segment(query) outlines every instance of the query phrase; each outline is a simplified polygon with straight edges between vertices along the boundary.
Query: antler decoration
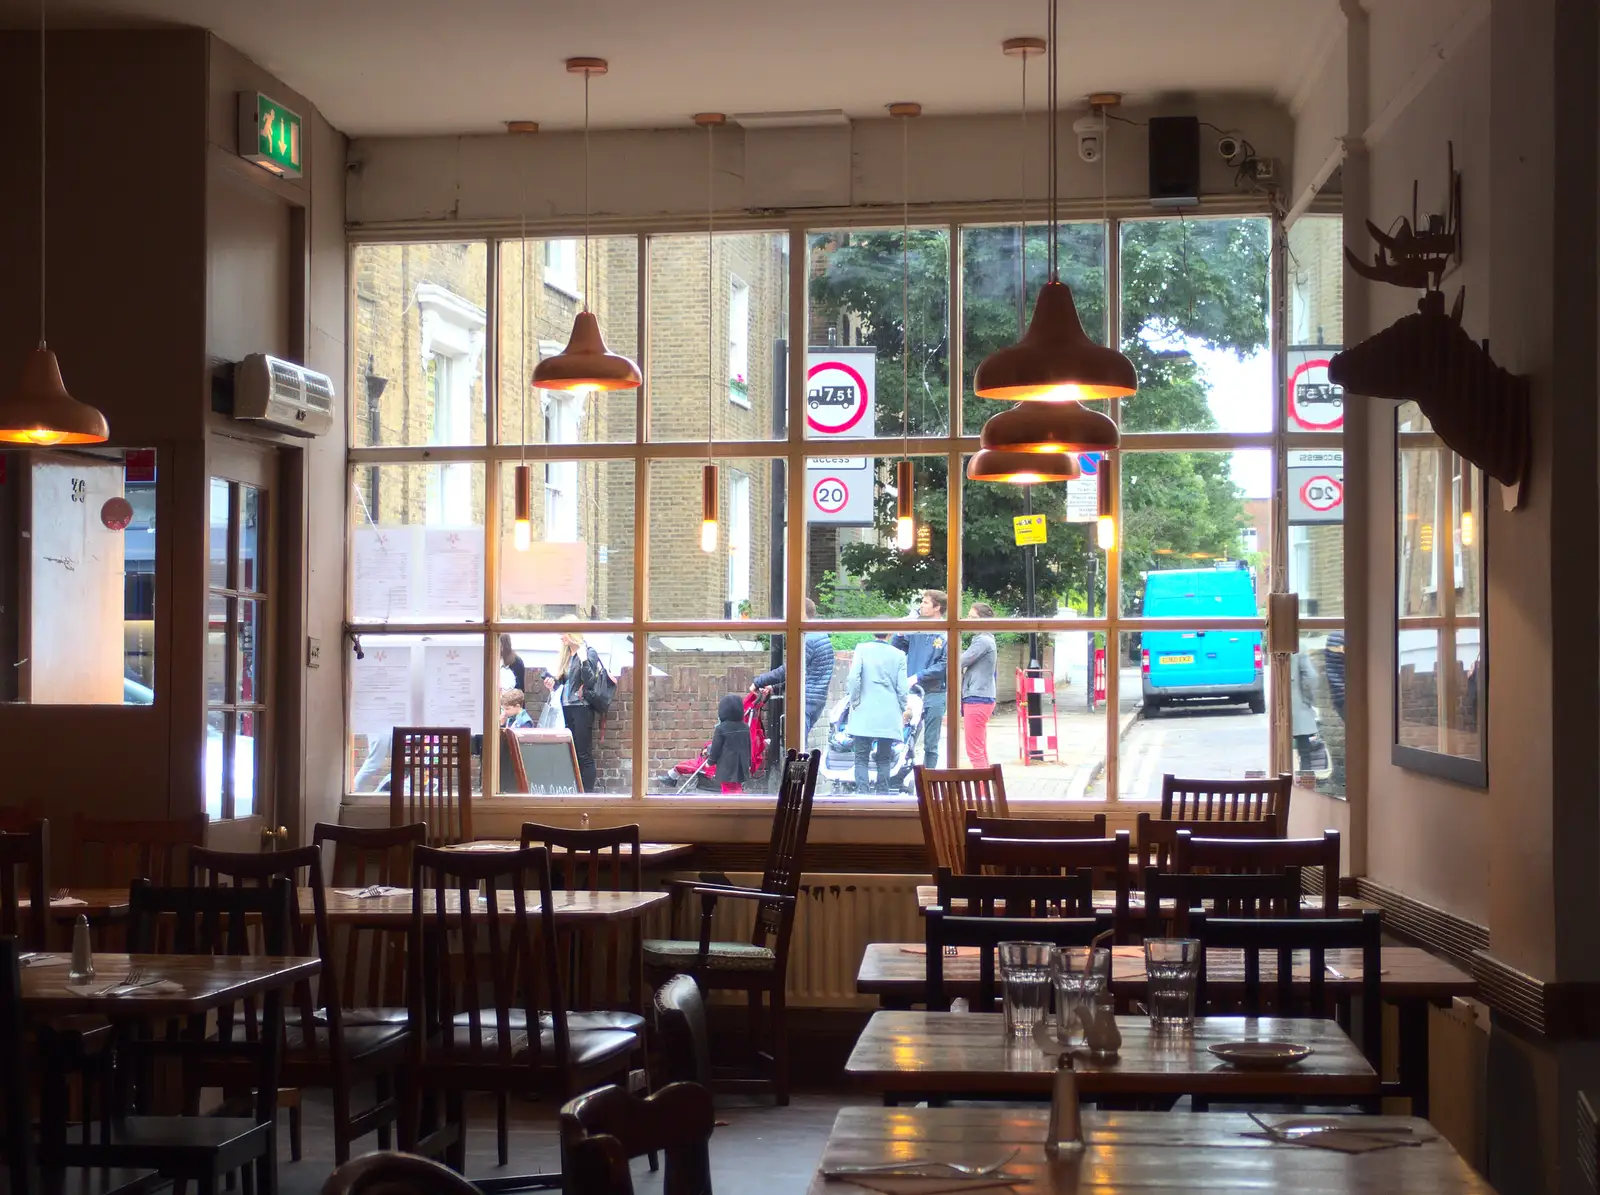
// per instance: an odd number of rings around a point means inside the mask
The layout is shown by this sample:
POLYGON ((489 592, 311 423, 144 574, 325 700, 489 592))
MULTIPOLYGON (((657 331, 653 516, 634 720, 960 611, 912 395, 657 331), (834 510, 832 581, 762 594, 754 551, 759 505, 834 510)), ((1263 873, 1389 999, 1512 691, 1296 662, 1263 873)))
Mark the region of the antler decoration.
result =
POLYGON ((1401 219, 1399 231, 1391 237, 1368 221, 1367 228, 1378 248, 1370 265, 1345 248, 1345 259, 1359 275, 1372 281, 1424 291, 1416 312, 1331 358, 1328 379, 1349 394, 1417 402, 1444 444, 1501 482, 1514 500, 1525 477, 1528 456, 1529 382, 1493 363, 1487 344, 1474 341, 1461 327, 1464 287, 1457 295, 1451 314, 1445 314, 1442 281, 1446 269, 1460 254, 1460 177, 1453 167, 1453 146, 1450 155, 1449 213, 1427 216, 1425 231, 1416 214, 1415 185, 1411 220, 1401 219))

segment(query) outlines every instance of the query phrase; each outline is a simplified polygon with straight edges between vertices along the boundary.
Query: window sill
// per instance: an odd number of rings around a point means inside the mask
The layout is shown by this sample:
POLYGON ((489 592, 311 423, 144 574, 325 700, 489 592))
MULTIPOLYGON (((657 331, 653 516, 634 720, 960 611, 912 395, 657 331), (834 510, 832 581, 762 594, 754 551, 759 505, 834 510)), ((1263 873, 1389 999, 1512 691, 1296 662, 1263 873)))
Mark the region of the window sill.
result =
POLYGON ((571 287, 546 275, 543 281, 545 288, 554 291, 573 302, 582 303, 583 295, 575 289, 575 284, 571 287))
POLYGON ((740 395, 730 390, 729 395, 729 402, 746 410, 753 409, 752 403, 747 395, 740 395))

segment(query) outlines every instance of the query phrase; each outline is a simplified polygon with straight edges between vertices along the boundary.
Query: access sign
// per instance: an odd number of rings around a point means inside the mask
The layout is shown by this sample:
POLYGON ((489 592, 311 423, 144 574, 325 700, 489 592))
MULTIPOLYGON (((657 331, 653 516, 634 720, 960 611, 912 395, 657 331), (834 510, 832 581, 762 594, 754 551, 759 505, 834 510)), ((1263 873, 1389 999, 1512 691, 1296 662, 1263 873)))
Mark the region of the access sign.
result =
MULTIPOLYGON (((841 441, 875 436, 875 350, 870 347, 815 347, 808 350, 806 395, 803 403, 807 438, 841 441)), ((874 524, 875 458, 861 457, 808 458, 806 465, 806 521, 812 524, 871 528, 874 524)))
POLYGON ((1342 451, 1290 451, 1287 462, 1288 500, 1288 518, 1291 526, 1342 522, 1344 492, 1342 451))
POLYGON ((303 141, 301 116, 266 95, 256 92, 240 92, 238 98, 239 120, 239 155, 280 176, 299 177, 303 174, 303 141))
POLYGON ((1337 346, 1292 346, 1288 351, 1288 404, 1291 427, 1295 430, 1310 431, 1331 431, 1341 429, 1344 421, 1344 396, 1342 388, 1329 380, 1328 370, 1331 357, 1340 351, 1337 346))
POLYGON ((1013 518, 1015 542, 1020 546, 1043 544, 1047 542, 1047 519, 1044 514, 1017 515, 1013 518))
POLYGON ((809 523, 823 525, 869 527, 873 525, 874 459, 863 457, 850 458, 812 458, 807 461, 806 482, 807 491, 806 518, 809 523))

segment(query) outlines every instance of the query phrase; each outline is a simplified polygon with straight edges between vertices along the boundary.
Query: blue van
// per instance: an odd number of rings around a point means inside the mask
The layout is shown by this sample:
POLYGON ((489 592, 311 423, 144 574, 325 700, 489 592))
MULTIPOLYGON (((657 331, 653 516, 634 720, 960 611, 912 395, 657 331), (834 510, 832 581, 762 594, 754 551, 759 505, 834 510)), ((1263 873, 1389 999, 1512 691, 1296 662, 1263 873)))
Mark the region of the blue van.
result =
MULTIPOLYGON (((1143 704, 1147 716, 1174 702, 1195 699, 1216 699, 1247 704, 1253 714, 1265 711, 1262 638, 1258 630, 1145 630, 1142 635, 1141 661, 1143 704)), ((1211 569, 1157 571, 1146 575, 1142 614, 1146 618, 1193 620, 1223 617, 1258 618, 1254 576, 1244 567, 1222 567, 1211 569)))

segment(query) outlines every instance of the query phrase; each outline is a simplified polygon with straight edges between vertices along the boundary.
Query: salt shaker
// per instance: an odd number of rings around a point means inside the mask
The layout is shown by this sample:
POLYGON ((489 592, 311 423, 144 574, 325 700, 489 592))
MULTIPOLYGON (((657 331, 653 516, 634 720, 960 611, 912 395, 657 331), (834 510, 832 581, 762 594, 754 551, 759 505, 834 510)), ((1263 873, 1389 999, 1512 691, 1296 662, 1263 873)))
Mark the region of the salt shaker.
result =
POLYGON ((95 976, 95 972, 90 937, 90 928, 86 916, 80 915, 74 925, 71 958, 69 972, 69 984, 83 984, 92 982, 95 976))
POLYGON ((1081 1127, 1078 1081, 1070 1050, 1063 1050, 1059 1056, 1052 1089, 1052 1097, 1045 1146, 1046 1153, 1051 1156, 1081 1152, 1085 1147, 1081 1127))

